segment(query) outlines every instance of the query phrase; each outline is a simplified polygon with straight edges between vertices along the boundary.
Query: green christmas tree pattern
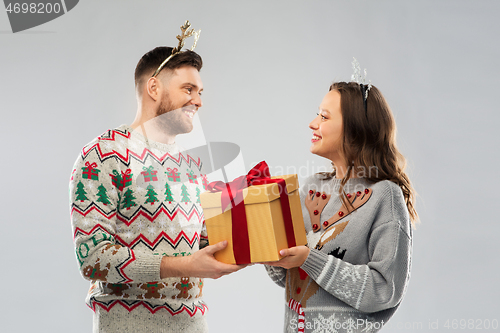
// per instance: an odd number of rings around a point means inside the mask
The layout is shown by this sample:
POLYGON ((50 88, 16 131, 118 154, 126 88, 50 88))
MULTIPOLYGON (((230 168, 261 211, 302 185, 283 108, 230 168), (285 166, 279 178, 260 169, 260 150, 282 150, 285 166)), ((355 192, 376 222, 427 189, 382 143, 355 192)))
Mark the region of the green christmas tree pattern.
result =
POLYGON ((187 188, 184 183, 181 188, 182 191, 181 194, 182 197, 181 202, 183 202, 187 204, 189 202, 191 202, 189 198, 189 193, 187 192, 187 188))
POLYGON ((170 203, 175 200, 173 199, 172 194, 172 193, 169 185, 167 181, 165 185, 166 189, 166 190, 164 194, 166 195, 165 201, 168 201, 170 203))
POLYGON ((98 191, 97 195, 98 197, 97 202, 101 202, 105 205, 109 204, 111 205, 113 204, 109 201, 109 197, 108 197, 106 188, 104 187, 102 183, 101 184, 98 188, 98 191))
POLYGON ((84 185, 80 180, 79 183, 77 185, 77 190, 75 193, 77 196, 75 200, 79 200, 82 202, 86 200, 90 200, 84 195, 88 193, 84 190, 84 185))
POLYGON ((125 208, 128 210, 133 206, 136 206, 136 204, 133 200, 137 198, 133 196, 133 191, 130 189, 128 189, 125 193, 123 199, 122 205, 122 209, 125 208))
POLYGON ((159 201, 157 197, 156 198, 157 193, 155 192, 154 188, 150 183, 147 187, 147 192, 145 196, 148 197, 144 203, 151 203, 152 206, 155 203, 153 202, 159 201))
POLYGON ((201 205, 200 196, 200 192, 201 192, 199 188, 197 187, 196 189, 196 193, 197 199, 196 203, 200 203, 201 205))

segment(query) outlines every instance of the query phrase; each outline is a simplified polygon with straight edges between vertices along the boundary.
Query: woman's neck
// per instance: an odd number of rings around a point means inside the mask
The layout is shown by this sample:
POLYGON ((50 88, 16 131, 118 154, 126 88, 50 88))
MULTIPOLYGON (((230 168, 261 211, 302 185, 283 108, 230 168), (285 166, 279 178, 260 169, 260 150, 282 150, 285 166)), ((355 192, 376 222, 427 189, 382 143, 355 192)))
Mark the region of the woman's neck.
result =
MULTIPOLYGON (((345 163, 341 163, 340 161, 334 162, 336 161, 332 161, 333 164, 335 168, 335 177, 338 179, 342 179, 346 176, 348 169, 347 164, 345 163)), ((350 178, 357 178, 355 173, 353 169, 351 167, 350 174, 350 178)))

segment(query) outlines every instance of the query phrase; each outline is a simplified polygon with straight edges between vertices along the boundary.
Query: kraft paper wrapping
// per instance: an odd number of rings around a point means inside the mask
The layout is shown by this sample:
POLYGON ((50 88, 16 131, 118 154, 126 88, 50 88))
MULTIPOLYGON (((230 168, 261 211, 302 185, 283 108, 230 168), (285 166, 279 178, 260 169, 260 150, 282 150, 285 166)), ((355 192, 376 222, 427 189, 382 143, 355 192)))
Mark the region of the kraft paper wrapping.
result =
MULTIPOLYGON (((251 262, 261 262, 276 261, 282 258, 278 251, 288 247, 279 197, 279 189, 277 184, 267 184, 265 185, 252 186, 243 190, 243 194, 248 224, 248 232, 250 243, 251 262)), ((221 193, 203 192, 200 197, 205 217, 205 221, 210 244, 214 244, 224 240, 228 240, 228 246, 223 250, 215 253, 215 258, 221 262, 234 264, 235 260, 233 252, 231 213, 229 209, 223 213, 221 206, 221 193)), ((298 188, 298 182, 297 175, 286 175, 271 178, 283 178, 286 182, 295 237, 296 245, 303 245, 307 243, 298 188)))

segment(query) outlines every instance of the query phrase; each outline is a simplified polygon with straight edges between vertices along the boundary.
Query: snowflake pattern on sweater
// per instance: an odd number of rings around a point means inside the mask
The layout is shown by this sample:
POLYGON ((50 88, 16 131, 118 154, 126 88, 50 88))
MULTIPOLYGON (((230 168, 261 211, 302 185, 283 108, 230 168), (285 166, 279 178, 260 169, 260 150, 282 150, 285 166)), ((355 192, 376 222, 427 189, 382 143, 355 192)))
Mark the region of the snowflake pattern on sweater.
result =
POLYGON ((176 144, 163 144, 149 141, 140 134, 123 125, 116 129, 107 131, 84 147, 74 166, 70 182, 71 219, 77 261, 83 277, 91 281, 91 287, 86 299, 88 306, 94 310, 97 305, 106 310, 119 305, 130 311, 142 305, 152 313, 165 308, 172 316, 185 311, 191 316, 199 312, 204 314, 207 308, 201 297, 202 280, 193 278, 191 283, 185 283, 190 277, 160 279, 160 263, 163 256, 188 256, 208 244, 202 208, 196 198, 204 186, 192 179, 204 179, 201 160, 180 149, 176 144), (171 179, 173 169, 178 177, 171 179))

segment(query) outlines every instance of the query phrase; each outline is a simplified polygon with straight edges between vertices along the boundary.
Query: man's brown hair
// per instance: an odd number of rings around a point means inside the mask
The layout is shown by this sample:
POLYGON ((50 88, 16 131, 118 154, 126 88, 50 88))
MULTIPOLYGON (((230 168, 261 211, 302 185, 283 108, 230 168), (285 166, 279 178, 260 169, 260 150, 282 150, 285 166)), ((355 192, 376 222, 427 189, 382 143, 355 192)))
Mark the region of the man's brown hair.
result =
MULTIPOLYGON (((171 55, 173 48, 162 46, 154 49, 146 53, 139 61, 135 70, 135 83, 136 87, 141 84, 143 79, 151 77, 156 70, 161 64, 161 63, 171 55)), ((161 71, 168 70, 173 70, 185 66, 191 66, 195 68, 199 71, 201 70, 203 64, 202 59, 197 53, 189 50, 187 50, 173 56, 164 66, 161 71)))

